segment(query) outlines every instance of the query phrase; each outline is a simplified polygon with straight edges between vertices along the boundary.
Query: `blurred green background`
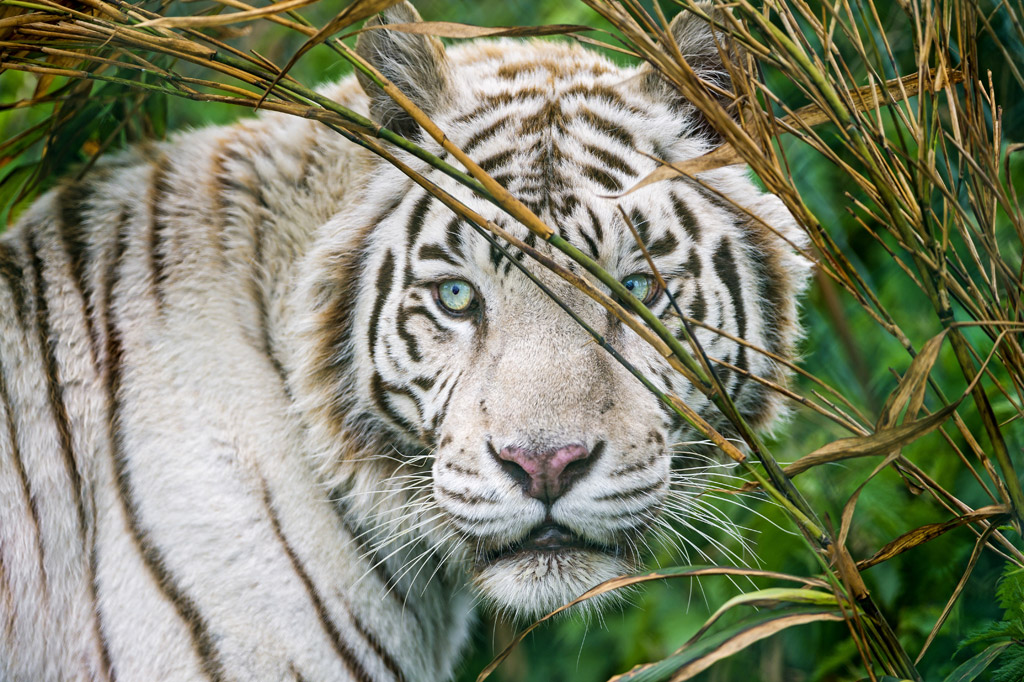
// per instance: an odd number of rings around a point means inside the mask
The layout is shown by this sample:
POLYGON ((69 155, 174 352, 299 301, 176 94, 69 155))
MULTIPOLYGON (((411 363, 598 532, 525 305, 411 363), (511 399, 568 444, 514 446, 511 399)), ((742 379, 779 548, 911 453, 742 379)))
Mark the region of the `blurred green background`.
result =
MULTIPOLYGON (((602 680, 633 665, 660 658, 684 643, 714 609, 748 583, 711 578, 651 583, 629 594, 628 603, 586 622, 571 619, 538 628, 499 669, 493 680, 602 680)), ((905 351, 832 284, 817 279, 804 300, 803 367, 837 388, 869 415, 875 415, 896 382, 889 368, 904 371, 909 361, 905 351)), ((804 199, 918 347, 941 329, 930 305, 879 245, 852 220, 842 172, 808 149, 784 138, 781 143, 804 199)), ((88 153, 105 144, 114 147, 179 129, 227 122, 248 114, 237 107, 154 97, 147 100, 105 84, 81 95, 63 112, 99 125, 71 126, 49 144, 62 152, 41 180, 43 186, 87 158, 88 153)), ((865 572, 867 583, 911 655, 919 650, 965 568, 975 540, 968 529, 962 528, 865 572)), ((794 629, 755 645, 707 671, 699 679, 803 682, 859 679, 865 675, 845 625, 818 625, 794 629)), ((866 558, 896 536, 923 524, 948 520, 949 514, 912 488, 892 469, 882 472, 860 497, 849 545, 855 558, 866 558)), ((971 632, 1002 617, 993 593, 1004 562, 986 551, 920 668, 927 680, 940 679, 956 665, 958 643, 971 632)), ((734 519, 755 546, 750 564, 803 576, 819 570, 781 513, 763 500, 722 494, 718 505, 734 519)), ((528 0, 486 3, 469 0, 420 0, 416 3, 424 18, 491 26, 576 23, 607 27, 579 1, 528 0)), ((838 526, 843 503, 878 462, 870 459, 817 468, 797 478, 797 484, 821 516, 838 526)), ((936 433, 910 446, 904 454, 972 508, 988 503, 980 487, 936 433)), ((774 455, 785 463, 847 433, 813 412, 798 409, 769 442, 774 455)), ((1024 96, 994 41, 983 37, 981 59, 993 69, 993 82, 1003 108, 1005 142, 1024 141, 1024 96)), ((44 107, 11 109, 7 104, 31 96, 36 79, 8 71, 0 76, 0 138, 8 140, 34 125, 46 126, 50 112, 44 107)), ((274 63, 283 64, 301 45, 303 37, 260 22, 224 35, 232 44, 256 51, 274 63)), ((512 635, 516 626, 482 614, 458 680, 471 680, 512 635)), ((7 207, 29 178, 41 144, 22 149, 14 145, 0 162, 0 205, 7 207)), ((325 47, 309 52, 292 72, 302 83, 313 84, 343 77, 348 69, 325 47)), ((962 378, 949 352, 943 352, 935 376, 951 395, 963 391, 962 378)), ((900 35, 901 12, 895 2, 884 21, 897 54, 908 54, 911 37, 900 35)), ((1024 50, 1013 29, 996 15, 992 28, 1020 63, 1024 50)), ((318 26, 341 5, 320 3, 302 13, 318 26)), ((773 90, 793 105, 804 103, 777 76, 765 74, 773 90)), ((1013 424, 1006 429, 1012 453, 1020 460, 1023 431, 1013 424)), ((1008 259, 1019 263, 1021 245, 1003 225, 1008 259)), ((717 563, 731 561, 696 534, 692 540, 717 563)), ((998 417, 1009 420, 1014 411, 997 393, 992 395, 998 417)), ((652 565, 687 563, 666 551, 652 560, 652 565)), ((1024 195, 1021 161, 1014 161, 1014 182, 1024 195)), ((810 396, 812 384, 798 378, 796 392, 810 396)), ((990 346, 978 335, 973 335, 982 351, 990 346)))

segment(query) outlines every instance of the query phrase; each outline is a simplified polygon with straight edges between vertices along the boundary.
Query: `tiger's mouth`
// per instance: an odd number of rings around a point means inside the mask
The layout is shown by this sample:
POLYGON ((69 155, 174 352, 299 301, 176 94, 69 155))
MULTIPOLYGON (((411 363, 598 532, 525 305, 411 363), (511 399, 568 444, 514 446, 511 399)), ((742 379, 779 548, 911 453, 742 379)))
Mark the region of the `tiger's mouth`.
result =
POLYGON ((588 539, 559 524, 548 522, 539 525, 518 541, 487 551, 480 562, 482 566, 488 566, 504 560, 519 559, 531 554, 563 555, 573 552, 586 551, 599 552, 616 556, 622 552, 618 547, 599 543, 588 539))

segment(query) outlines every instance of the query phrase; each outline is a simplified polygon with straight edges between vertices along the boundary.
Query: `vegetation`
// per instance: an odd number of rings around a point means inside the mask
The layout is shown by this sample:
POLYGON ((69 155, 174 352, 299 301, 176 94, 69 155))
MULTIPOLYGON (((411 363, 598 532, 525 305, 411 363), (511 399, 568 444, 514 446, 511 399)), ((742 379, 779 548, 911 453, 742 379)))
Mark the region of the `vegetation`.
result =
MULTIPOLYGON (((639 583, 628 607, 588 623, 567 619, 543 624, 505 654, 489 679, 578 680, 747 679, 772 680, 1018 680, 1024 678, 1024 555, 1021 551, 1024 354, 1021 349, 1024 216, 1020 150, 1024 148, 1024 4, 989 0, 714 1, 729 14, 684 0, 657 7, 621 0, 493 5, 418 2, 425 18, 480 26, 561 25, 555 28, 512 31, 608 44, 615 59, 645 58, 702 110, 725 141, 721 149, 681 167, 660 169, 649 181, 742 160, 785 202, 811 238, 817 280, 805 307, 805 356, 792 387, 777 387, 793 400, 792 422, 769 440, 752 433, 720 393, 699 348, 668 337, 633 296, 618 297, 650 324, 639 328, 652 343, 670 346, 670 364, 712 395, 746 442, 738 449, 669 396, 664 396, 736 464, 706 498, 729 514, 751 544, 691 529, 695 565, 666 549, 658 552, 659 573, 621 581, 639 583), (724 98, 697 80, 667 38, 665 17, 685 8, 703 15, 741 49, 728 52, 735 92, 724 98)), ((0 204, 8 220, 59 174, 83 172, 97 154, 186 125, 223 121, 257 105, 319 119, 354 141, 390 158, 394 144, 423 156, 417 146, 317 96, 310 85, 365 66, 340 39, 388 0, 356 0, 342 8, 311 0, 286 0, 259 12, 242 0, 132 5, 120 0, 0 0, 0 204)), ((453 148, 458 169, 430 160, 492 200, 614 289, 616 283, 453 148)), ((463 672, 472 680, 512 638, 519 624, 488 622, 463 672)), ((488 32, 436 24, 438 35, 462 37, 488 32)), ((634 320, 613 298, 603 298, 613 313, 634 320)), ((470 210, 451 199, 451 208, 474 220, 470 210)), ((501 229, 477 219, 482 233, 501 229)))

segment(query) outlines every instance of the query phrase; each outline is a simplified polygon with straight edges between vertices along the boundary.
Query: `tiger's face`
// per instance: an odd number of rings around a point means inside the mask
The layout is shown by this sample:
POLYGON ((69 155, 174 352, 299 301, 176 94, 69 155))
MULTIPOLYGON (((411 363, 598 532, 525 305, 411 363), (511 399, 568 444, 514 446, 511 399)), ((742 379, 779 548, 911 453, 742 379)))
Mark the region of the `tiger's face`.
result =
MULTIPOLYGON (((600 581, 637 569, 647 533, 669 516, 691 515, 701 478, 683 474, 696 434, 559 306, 558 299, 663 391, 677 395, 718 424, 705 398, 668 366, 655 350, 598 304, 506 243, 492 244, 397 170, 382 163, 367 183, 365 200, 327 225, 309 282, 312 317, 309 375, 320 388, 307 403, 321 438, 321 468, 379 547, 408 555, 409 574, 433 560, 441 572, 468 575, 487 601, 507 612, 529 617, 556 608, 600 581), (342 453, 334 443, 353 438, 364 445, 360 457, 342 453), (520 265, 535 275, 547 292, 520 271, 520 265)), ((359 47, 390 78, 417 97, 448 137, 569 241, 586 251, 682 336, 682 324, 668 298, 671 293, 683 314, 707 324, 696 333, 733 397, 751 421, 762 425, 774 418, 778 405, 755 378, 782 379, 777 365, 734 339, 786 356, 796 332, 794 302, 805 265, 772 230, 796 239, 791 219, 775 198, 761 195, 737 167, 705 175, 702 182, 663 182, 617 198, 657 166, 656 158, 674 161, 699 155, 714 144, 697 114, 672 96, 644 69, 621 69, 589 51, 563 45, 501 42, 463 48, 449 56, 427 38, 377 31, 359 47), (632 222, 668 286, 661 289, 626 221, 632 222)), ((478 212, 581 275, 583 270, 466 188, 425 164, 411 161, 418 171, 478 212)), ((378 119, 413 136, 417 130, 368 86, 378 119)), ((440 148, 421 136, 421 145, 439 155, 440 148)))

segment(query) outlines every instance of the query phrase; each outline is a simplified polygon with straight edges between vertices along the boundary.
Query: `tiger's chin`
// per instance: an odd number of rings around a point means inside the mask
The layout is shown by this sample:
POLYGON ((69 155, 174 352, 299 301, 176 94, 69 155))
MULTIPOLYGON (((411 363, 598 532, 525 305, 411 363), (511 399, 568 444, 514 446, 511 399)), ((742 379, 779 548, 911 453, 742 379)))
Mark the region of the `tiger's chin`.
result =
MULTIPOLYGON (((497 611, 516 620, 536 619, 568 603, 599 583, 635 570, 635 562, 618 547, 601 545, 587 540, 557 525, 550 524, 541 526, 519 541, 487 552, 476 563, 473 570, 473 580, 484 599, 497 611)), ((616 591, 590 599, 574 607, 571 612, 585 612, 602 607, 618 598, 616 591)))

